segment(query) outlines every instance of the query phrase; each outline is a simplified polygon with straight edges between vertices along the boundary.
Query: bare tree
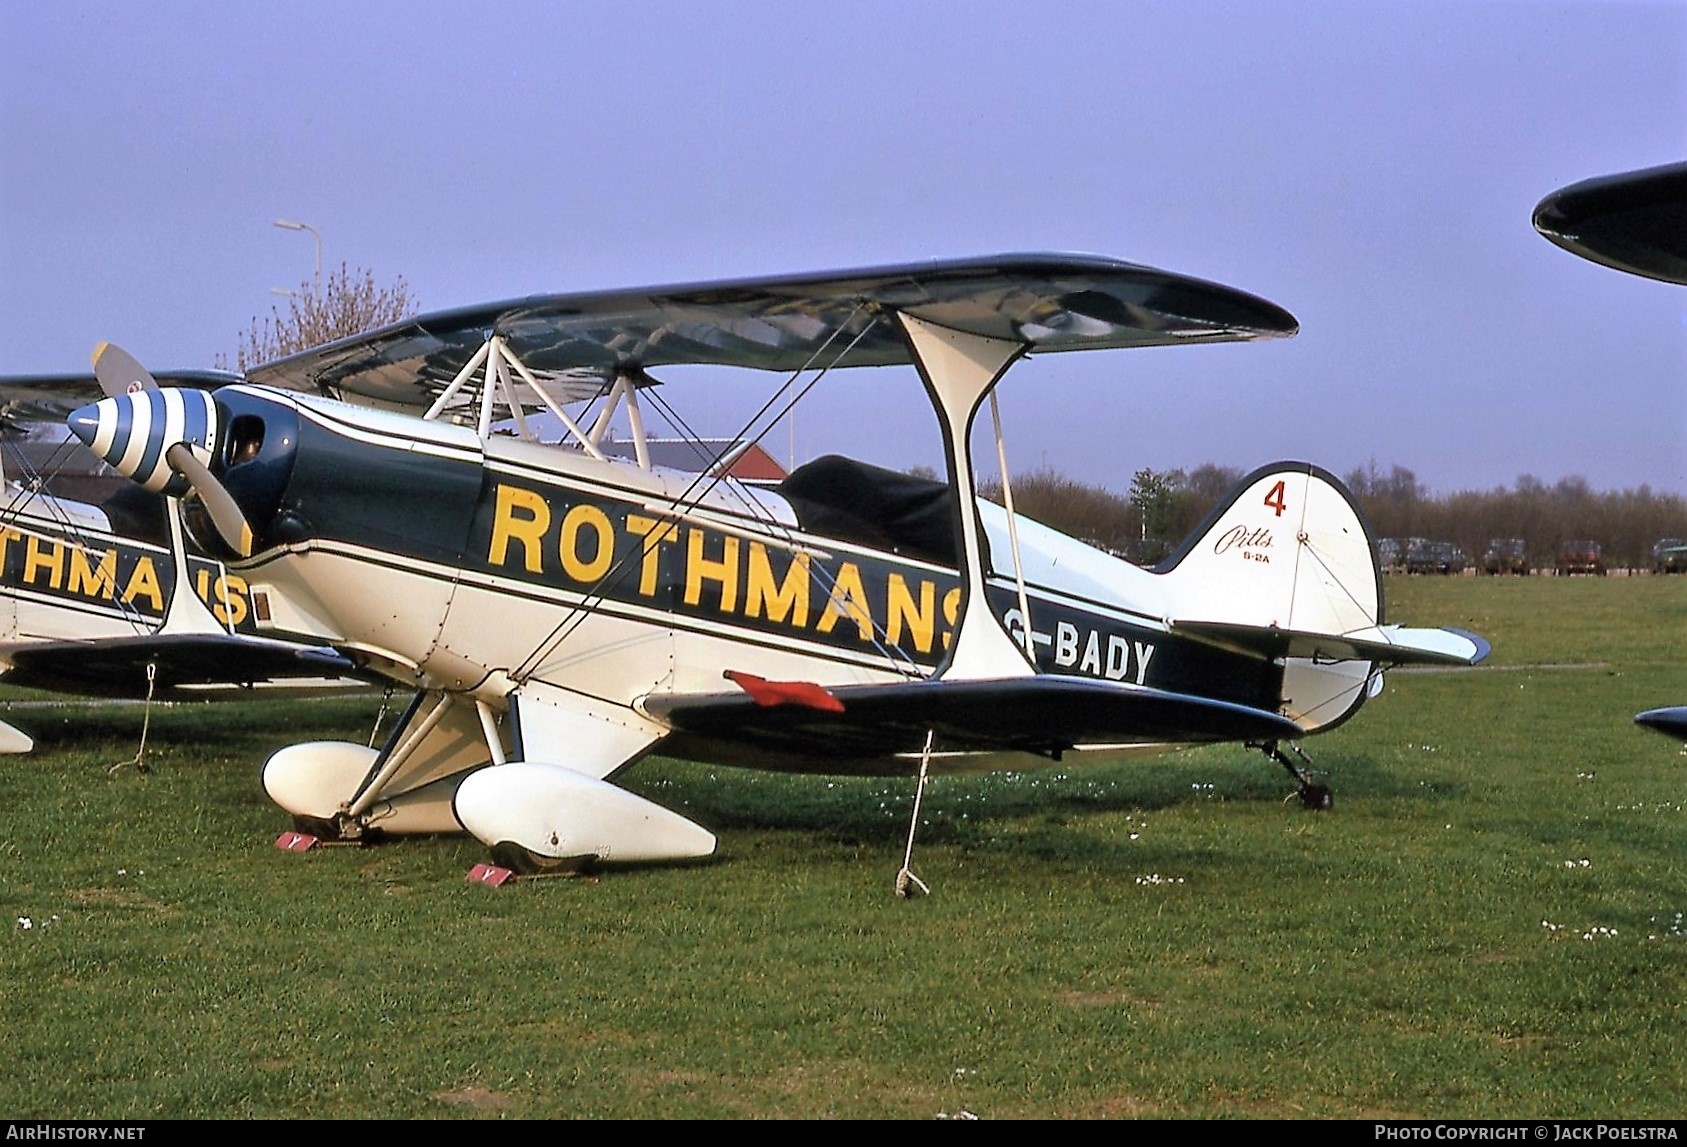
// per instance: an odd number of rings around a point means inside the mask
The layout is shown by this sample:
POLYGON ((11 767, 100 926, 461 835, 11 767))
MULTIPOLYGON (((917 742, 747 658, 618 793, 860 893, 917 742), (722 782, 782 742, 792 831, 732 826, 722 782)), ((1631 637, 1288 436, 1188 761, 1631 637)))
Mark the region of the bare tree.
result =
MULTIPOLYGON (((285 314, 278 305, 263 319, 254 316, 248 329, 241 334, 234 360, 234 370, 241 371, 319 345, 385 326, 416 314, 417 306, 402 275, 387 286, 378 286, 371 270, 361 268, 351 269, 345 264, 321 281, 301 283, 300 288, 290 296, 285 314)), ((219 354, 215 366, 228 370, 227 357, 219 354)))
MULTIPOLYGON (((1129 501, 1124 497, 1099 487, 1081 483, 1045 467, 1012 477, 1016 512, 1114 553, 1134 552, 1138 531, 1138 519, 1129 501)), ((979 494, 1000 505, 1004 501, 999 482, 987 480, 979 484, 979 494)))

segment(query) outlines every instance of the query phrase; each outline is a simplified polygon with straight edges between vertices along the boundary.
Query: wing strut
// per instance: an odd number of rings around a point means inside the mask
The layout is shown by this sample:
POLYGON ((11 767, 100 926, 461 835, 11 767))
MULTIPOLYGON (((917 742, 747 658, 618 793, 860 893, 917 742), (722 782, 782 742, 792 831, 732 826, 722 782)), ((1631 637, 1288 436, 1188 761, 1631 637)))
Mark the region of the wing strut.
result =
POLYGON ((489 436, 500 408, 507 410, 522 440, 538 442, 538 434, 528 423, 525 412, 542 408, 554 415, 583 450, 597 460, 606 460, 601 443, 619 406, 625 401, 637 463, 641 469, 650 470, 651 461, 638 390, 655 382, 638 368, 621 368, 607 386, 595 378, 584 384, 567 380, 554 380, 549 387, 521 362, 503 335, 495 334, 485 340, 428 408, 423 420, 436 420, 449 411, 467 414, 466 402, 476 401, 476 431, 483 440, 489 436), (606 395, 606 402, 588 430, 581 427, 563 408, 563 401, 583 401, 606 395), (459 396, 483 367, 477 400, 459 396), (523 385, 533 398, 524 398, 520 392, 523 385))
POLYGON ((1001 425, 997 392, 992 388, 989 397, 1009 535, 1020 614, 1022 621, 1021 633, 1026 654, 1034 663, 1035 659, 1033 632, 1017 527, 1017 522, 1001 425))
POLYGON ((637 463, 641 469, 649 470, 651 465, 641 409, 637 397, 640 377, 623 371, 617 374, 604 407, 597 417, 586 441, 595 452, 600 445, 621 400, 625 398, 637 463))
POLYGON ((983 557, 983 528, 975 504, 976 492, 970 445, 970 429, 982 400, 1014 361, 1028 351, 1027 343, 971 334, 946 328, 903 312, 897 313, 941 424, 960 530, 963 597, 948 660, 936 675, 953 680, 1031 676, 1036 672, 1025 650, 1005 630, 988 608, 983 557))
MULTIPOLYGON (((585 451, 599 461, 606 460, 599 446, 601 428, 586 433, 564 409, 556 394, 528 369, 509 347, 504 335, 492 335, 479 347, 421 417, 428 421, 436 420, 450 408, 477 371, 485 367, 480 389, 477 429, 483 439, 489 435, 496 408, 501 404, 508 409, 522 439, 537 442, 537 434, 526 422, 525 412, 528 407, 542 407, 556 417, 585 451), (517 377, 533 395, 537 402, 523 402, 516 384, 517 377)), ((566 382, 557 383, 568 400, 585 400, 602 392, 602 385, 594 380, 584 389, 566 382)), ((634 418, 641 466, 649 468, 641 428, 634 418)), ((618 396, 623 385, 637 385, 624 377, 617 379, 613 393, 618 396)), ((613 400, 605 415, 614 411, 613 400)))

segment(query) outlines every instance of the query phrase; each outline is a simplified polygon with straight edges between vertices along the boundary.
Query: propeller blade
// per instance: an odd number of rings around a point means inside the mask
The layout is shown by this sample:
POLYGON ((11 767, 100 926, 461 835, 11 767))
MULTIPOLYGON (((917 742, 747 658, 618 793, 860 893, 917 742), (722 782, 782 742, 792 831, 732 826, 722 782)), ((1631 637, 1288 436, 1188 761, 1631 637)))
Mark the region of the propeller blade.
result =
POLYGON ((133 357, 121 348, 108 342, 102 342, 93 350, 92 361, 95 376, 107 397, 116 397, 137 391, 158 389, 158 385, 150 372, 133 357))
POLYGON ((240 508, 228 491, 186 444, 178 442, 168 448, 164 457, 171 469, 186 479, 205 506, 218 533, 231 550, 241 557, 250 557, 253 551, 252 531, 240 508))

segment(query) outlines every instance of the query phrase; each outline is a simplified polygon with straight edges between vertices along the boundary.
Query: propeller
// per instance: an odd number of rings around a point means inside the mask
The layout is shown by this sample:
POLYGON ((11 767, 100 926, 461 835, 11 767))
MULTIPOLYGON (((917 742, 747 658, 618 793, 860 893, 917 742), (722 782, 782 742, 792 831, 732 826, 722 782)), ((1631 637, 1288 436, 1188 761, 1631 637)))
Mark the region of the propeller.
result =
POLYGON ((254 547, 251 528, 239 506, 227 489, 185 443, 177 442, 165 451, 165 460, 173 471, 183 476, 193 488, 193 493, 202 503, 219 535, 230 550, 242 558, 251 556, 254 547))
POLYGON ((101 342, 95 349, 92 356, 94 374, 107 397, 115 397, 144 390, 158 390, 158 383, 142 364, 122 348, 108 342, 101 342))
POLYGON ((205 508, 216 531, 232 552, 242 557, 250 556, 254 547, 252 530, 237 502, 195 449, 209 456, 214 454, 219 431, 216 405, 206 391, 159 387, 152 375, 131 355, 112 343, 101 343, 92 355, 94 374, 108 398, 73 412, 68 421, 73 432, 100 458, 146 488, 173 496, 196 496, 205 508))

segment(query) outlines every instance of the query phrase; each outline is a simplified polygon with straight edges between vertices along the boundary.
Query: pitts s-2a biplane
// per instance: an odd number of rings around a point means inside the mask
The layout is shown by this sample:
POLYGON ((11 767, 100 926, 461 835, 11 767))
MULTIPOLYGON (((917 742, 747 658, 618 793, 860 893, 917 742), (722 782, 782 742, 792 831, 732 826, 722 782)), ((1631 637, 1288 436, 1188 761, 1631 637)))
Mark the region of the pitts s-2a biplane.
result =
POLYGON ((100 457, 154 490, 181 476, 194 488, 188 525, 245 576, 260 628, 339 649, 365 668, 416 689, 414 702, 384 748, 317 742, 280 750, 264 766, 265 790, 306 832, 340 838, 468 830, 506 866, 535 872, 593 861, 666 861, 709 855, 711 832, 612 783, 644 754, 834 775, 1023 767, 1226 740, 1257 745, 1299 777, 1309 804, 1328 800, 1309 778, 1296 742, 1345 720, 1380 689, 1383 665, 1475 663, 1488 646, 1459 631, 1386 626, 1374 545, 1351 497, 1330 474, 1302 462, 1270 465, 1248 476, 1170 560, 1143 569, 1011 512, 976 498, 972 429, 993 387, 1018 358, 1042 353, 1289 337, 1297 322, 1278 306, 1230 288, 1116 260, 1071 256, 1008 256, 800 276, 548 297, 427 316, 277 361, 214 393, 150 389, 77 410, 70 426, 100 457), (942 429, 949 482, 924 481, 833 457, 812 461, 773 489, 663 470, 600 449, 609 417, 623 404, 637 444, 657 369, 695 363, 792 373, 913 364, 942 429), (535 412, 556 419, 565 441, 540 443, 535 412), (595 400, 595 417, 569 413, 580 399, 595 400))
MULTIPOLYGON (((102 394, 122 394, 149 376, 122 350, 103 343, 95 352, 93 375, 0 377, 0 674, 6 683, 76 694, 169 700, 248 696, 258 686, 283 685, 294 691, 334 690, 361 684, 350 661, 326 647, 301 645, 257 633, 242 579, 220 559, 188 547, 175 504, 160 495, 144 492, 94 458, 65 430, 66 415, 102 394)), ((187 371, 165 376, 172 386, 205 389, 240 380, 227 372, 187 371)), ((0 722, 0 752, 25 752, 33 746, 27 734, 0 722)))
MULTIPOLYGON (((1687 286, 1687 163, 1678 163, 1585 180, 1551 193, 1538 204, 1533 214, 1534 227, 1547 239, 1584 259, 1639 276, 1687 286)), ((1687 705, 1646 710, 1634 718, 1637 723, 1687 742, 1687 705)))

